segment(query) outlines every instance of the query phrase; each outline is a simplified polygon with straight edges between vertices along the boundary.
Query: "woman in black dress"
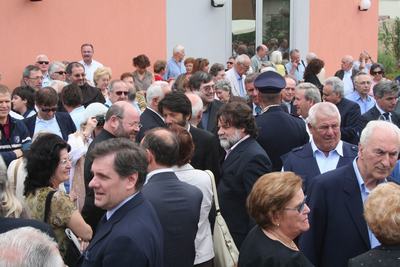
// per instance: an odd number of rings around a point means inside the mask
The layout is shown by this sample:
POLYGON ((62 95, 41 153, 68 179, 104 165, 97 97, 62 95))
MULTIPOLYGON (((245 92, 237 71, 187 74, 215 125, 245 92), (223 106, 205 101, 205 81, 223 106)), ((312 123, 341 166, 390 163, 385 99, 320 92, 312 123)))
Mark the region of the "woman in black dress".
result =
POLYGON ((248 198, 247 203, 249 213, 254 219, 258 225, 253 228, 249 233, 241 246, 239 258, 239 267, 267 267, 289 267, 294 266, 309 267, 313 266, 310 262, 297 247, 293 240, 300 234, 309 229, 308 216, 310 210, 305 203, 305 197, 302 190, 302 181, 300 177, 291 172, 275 172, 262 175, 254 185, 252 190, 248 198))

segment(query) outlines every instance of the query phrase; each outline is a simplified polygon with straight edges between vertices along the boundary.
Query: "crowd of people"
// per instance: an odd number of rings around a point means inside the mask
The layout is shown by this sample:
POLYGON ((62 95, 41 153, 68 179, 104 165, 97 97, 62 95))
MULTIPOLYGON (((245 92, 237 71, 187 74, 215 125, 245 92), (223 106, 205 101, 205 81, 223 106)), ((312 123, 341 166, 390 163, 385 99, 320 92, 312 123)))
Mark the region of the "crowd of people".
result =
POLYGON ((145 54, 135 56, 132 61, 134 71, 121 73, 116 80, 110 68, 93 59, 94 47, 88 43, 81 46, 82 61, 50 61, 46 55, 40 55, 22 71, 21 85, 13 90, 0 83, 0 266, 95 266, 214 267, 213 229, 215 217, 212 185, 215 178, 221 214, 239 251, 238 267, 271 266, 316 266, 320 267, 363 266, 400 266, 400 185, 400 124, 399 83, 385 78, 383 64, 374 62, 364 50, 357 61, 347 54, 341 59, 341 67, 331 78, 326 74, 323 60, 314 53, 308 53, 303 60, 298 48, 288 52, 289 59, 282 59, 282 52, 260 44, 252 57, 244 53, 229 58, 226 64, 216 63, 210 66, 208 59, 185 57, 185 48, 181 45, 175 46, 170 60, 156 60, 153 65, 145 54))

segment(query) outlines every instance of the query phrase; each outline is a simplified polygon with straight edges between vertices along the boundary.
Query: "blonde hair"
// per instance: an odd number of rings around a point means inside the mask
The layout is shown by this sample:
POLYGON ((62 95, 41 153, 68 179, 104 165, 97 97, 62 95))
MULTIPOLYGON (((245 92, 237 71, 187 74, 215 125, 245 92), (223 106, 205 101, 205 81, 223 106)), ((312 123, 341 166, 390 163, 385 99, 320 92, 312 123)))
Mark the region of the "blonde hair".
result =
POLYGON ((111 68, 107 67, 100 67, 98 68, 97 68, 93 75, 93 80, 96 86, 97 84, 97 82, 100 78, 101 77, 105 75, 109 75, 111 81, 112 75, 112 73, 111 68))
POLYGON ((1 203, 0 208, 0 215, 5 217, 14 218, 18 218, 20 217, 22 212, 23 212, 23 207, 21 203, 16 196, 12 189, 8 180, 6 172, 6 168, 4 162, 0 162, 0 199, 1 203))
POLYGON ((396 245, 400 244, 400 186, 394 183, 389 182, 378 185, 370 194, 365 203, 364 214, 366 220, 369 227, 376 237, 383 245, 396 245))

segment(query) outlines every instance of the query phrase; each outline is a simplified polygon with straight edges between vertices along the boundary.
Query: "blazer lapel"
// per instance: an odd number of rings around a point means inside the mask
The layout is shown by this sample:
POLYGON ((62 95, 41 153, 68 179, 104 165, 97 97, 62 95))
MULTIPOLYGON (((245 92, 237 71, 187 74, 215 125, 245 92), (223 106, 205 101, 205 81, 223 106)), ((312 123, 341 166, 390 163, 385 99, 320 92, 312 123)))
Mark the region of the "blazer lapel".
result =
POLYGON ((363 216, 363 203, 361 197, 361 193, 357 182, 357 178, 354 172, 352 164, 349 164, 347 169, 350 175, 344 178, 344 190, 346 194, 346 205, 350 215, 356 226, 356 227, 360 234, 363 240, 367 247, 371 247, 369 238, 367 225, 363 216))

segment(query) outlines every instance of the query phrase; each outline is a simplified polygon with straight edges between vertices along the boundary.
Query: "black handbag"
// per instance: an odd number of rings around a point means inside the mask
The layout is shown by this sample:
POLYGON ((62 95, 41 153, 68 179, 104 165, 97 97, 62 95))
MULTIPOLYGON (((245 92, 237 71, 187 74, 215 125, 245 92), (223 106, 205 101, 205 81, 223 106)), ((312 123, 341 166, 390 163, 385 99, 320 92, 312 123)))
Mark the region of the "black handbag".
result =
MULTIPOLYGON (((73 267, 77 265, 79 257, 81 256, 81 252, 80 252, 72 241, 68 238, 67 239, 67 249, 63 259, 64 259, 64 263, 70 267, 73 267)), ((49 221, 49 216, 51 208, 51 201, 53 196, 56 191, 51 190, 48 194, 46 198, 44 216, 44 222, 49 224, 48 219, 49 221)))

